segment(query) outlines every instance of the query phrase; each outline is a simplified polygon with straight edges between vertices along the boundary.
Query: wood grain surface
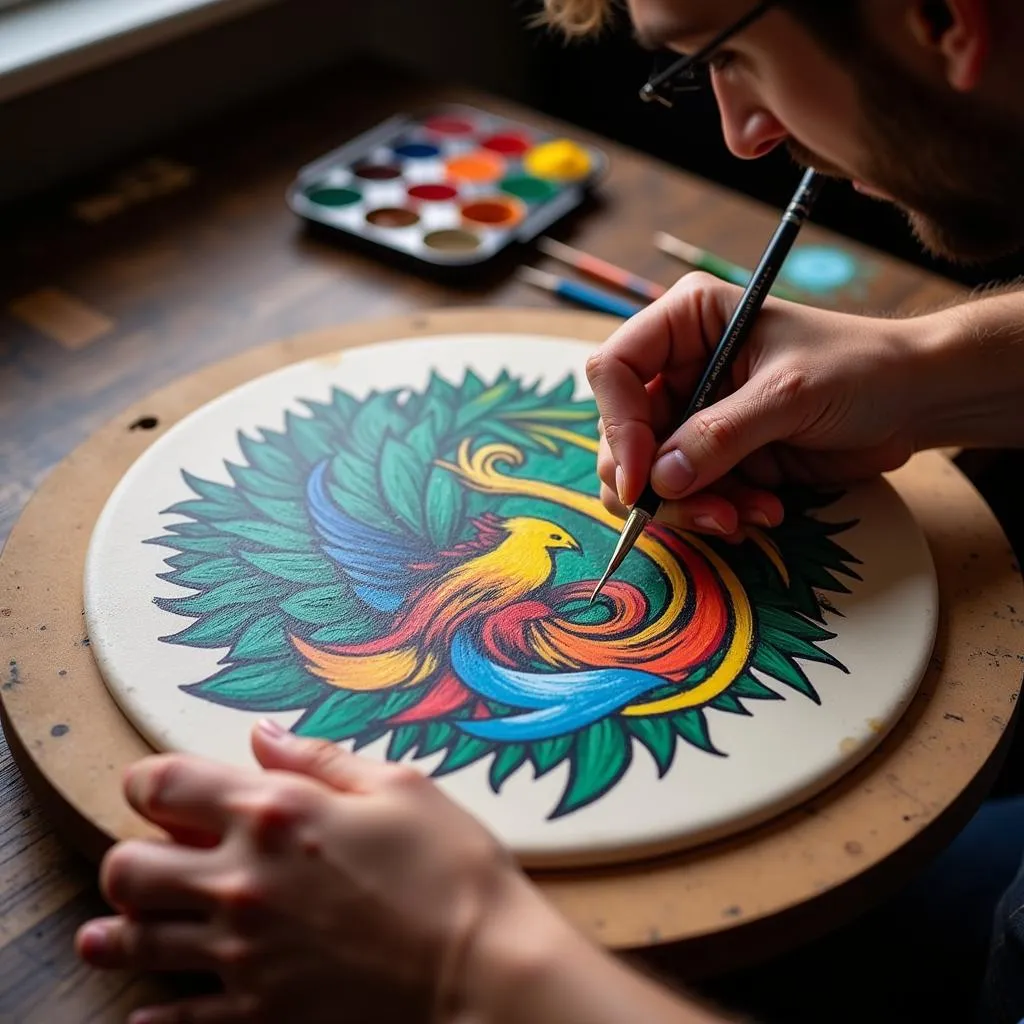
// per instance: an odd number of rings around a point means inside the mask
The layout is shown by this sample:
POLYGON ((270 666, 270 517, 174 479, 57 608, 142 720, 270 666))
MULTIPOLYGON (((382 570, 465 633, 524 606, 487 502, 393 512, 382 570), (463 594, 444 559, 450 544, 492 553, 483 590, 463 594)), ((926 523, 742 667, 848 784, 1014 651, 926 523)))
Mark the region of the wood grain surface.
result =
MULTIPOLYGON (((4 537, 41 481, 67 454, 123 409, 184 374, 271 341, 353 320, 453 306, 553 307, 557 303, 502 273, 464 286, 438 285, 304 233, 282 200, 297 167, 392 113, 450 100, 473 103, 543 126, 559 128, 538 115, 463 89, 433 86, 380 66, 354 65, 219 121, 95 177, 0 215, 5 240, 0 267, 0 536, 4 537)), ((187 981, 95 974, 77 965, 70 944, 76 925, 102 910, 91 866, 59 840, 3 747, 0 761, 0 1020, 23 1022, 117 1021, 139 1003, 193 987, 187 981)), ((777 213, 601 139, 591 139, 608 152, 612 168, 596 203, 558 233, 566 241, 669 285, 685 269, 654 249, 650 239, 664 229, 750 266, 776 223, 777 213)), ((804 237, 843 245, 872 270, 868 290, 841 307, 885 312, 912 311, 947 302, 959 293, 954 285, 811 228, 804 237)), ((1 685, 19 685, 18 673, 0 646, 1 685)), ((5 609, 18 601, 17 591, 0 595, 0 631, 5 609)))

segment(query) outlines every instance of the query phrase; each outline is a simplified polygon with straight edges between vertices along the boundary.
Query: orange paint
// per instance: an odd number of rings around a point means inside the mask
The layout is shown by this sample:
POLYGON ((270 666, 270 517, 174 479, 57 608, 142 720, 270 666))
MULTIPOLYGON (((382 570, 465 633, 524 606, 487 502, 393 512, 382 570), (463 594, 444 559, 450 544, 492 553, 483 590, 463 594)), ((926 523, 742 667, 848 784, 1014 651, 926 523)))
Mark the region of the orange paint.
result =
POLYGON ((487 151, 478 151, 453 157, 446 166, 448 176, 457 181, 475 183, 487 183, 498 180, 504 174, 505 162, 501 156, 487 151))
POLYGON ((522 205, 518 201, 502 197, 476 200, 468 203, 462 207, 462 217, 468 225, 495 229, 511 227, 522 219, 524 211, 522 205))

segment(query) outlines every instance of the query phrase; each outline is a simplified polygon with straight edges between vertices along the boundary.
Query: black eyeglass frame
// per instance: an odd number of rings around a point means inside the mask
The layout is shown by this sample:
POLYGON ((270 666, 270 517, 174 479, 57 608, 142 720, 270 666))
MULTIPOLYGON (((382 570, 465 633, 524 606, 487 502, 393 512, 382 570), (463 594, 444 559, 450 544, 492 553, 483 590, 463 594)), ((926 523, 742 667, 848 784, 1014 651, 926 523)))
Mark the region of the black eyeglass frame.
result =
POLYGON ((754 8, 736 22, 722 31, 695 54, 682 56, 662 71, 654 73, 640 91, 640 98, 645 102, 657 102, 667 107, 673 107, 671 92, 693 91, 701 87, 696 81, 696 69, 703 68, 718 49, 767 13, 778 4, 779 0, 761 0, 754 8))

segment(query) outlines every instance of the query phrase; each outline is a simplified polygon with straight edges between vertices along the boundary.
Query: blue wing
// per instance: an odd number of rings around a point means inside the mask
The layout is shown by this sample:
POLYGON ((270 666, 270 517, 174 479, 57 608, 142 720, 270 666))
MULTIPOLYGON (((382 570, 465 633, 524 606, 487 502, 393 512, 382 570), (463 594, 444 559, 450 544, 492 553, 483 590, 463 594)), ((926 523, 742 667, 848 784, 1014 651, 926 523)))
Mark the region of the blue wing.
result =
POLYGON ((314 468, 307 483, 306 492, 308 510, 317 531, 324 543, 323 549, 353 582, 355 593, 366 603, 383 612, 394 612, 400 607, 410 592, 410 576, 416 572, 411 566, 436 561, 437 552, 411 537, 400 537, 351 518, 336 505, 328 492, 326 476, 328 464, 325 460, 314 468))

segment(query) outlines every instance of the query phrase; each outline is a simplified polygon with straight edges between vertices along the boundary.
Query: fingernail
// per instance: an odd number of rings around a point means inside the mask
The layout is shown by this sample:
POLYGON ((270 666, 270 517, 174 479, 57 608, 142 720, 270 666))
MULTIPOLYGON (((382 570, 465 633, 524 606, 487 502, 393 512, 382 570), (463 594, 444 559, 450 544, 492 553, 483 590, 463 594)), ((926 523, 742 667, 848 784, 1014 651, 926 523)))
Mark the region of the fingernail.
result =
POLYGON ((714 516, 706 514, 694 517, 694 525, 699 529, 708 532, 716 533, 725 535, 728 532, 721 522, 714 516))
POLYGON ((257 725, 258 729, 267 736, 274 739, 279 739, 286 735, 286 730, 276 722, 265 718, 260 720, 257 725))
POLYGON ((751 509, 746 512, 744 518, 747 523, 765 528, 772 528, 772 523, 766 514, 759 509, 751 509))
POLYGON ((620 465, 617 465, 615 473, 616 489, 617 495, 621 504, 626 505, 626 483, 624 471, 620 465))
POLYGON ((677 449, 664 454, 655 464, 652 471, 652 482, 656 490, 664 497, 681 497, 691 486, 696 478, 696 472, 687 457, 677 449))
POLYGON ((104 952, 109 946, 108 929, 99 923, 93 923, 86 925, 81 935, 81 943, 83 951, 88 955, 94 955, 104 952))

